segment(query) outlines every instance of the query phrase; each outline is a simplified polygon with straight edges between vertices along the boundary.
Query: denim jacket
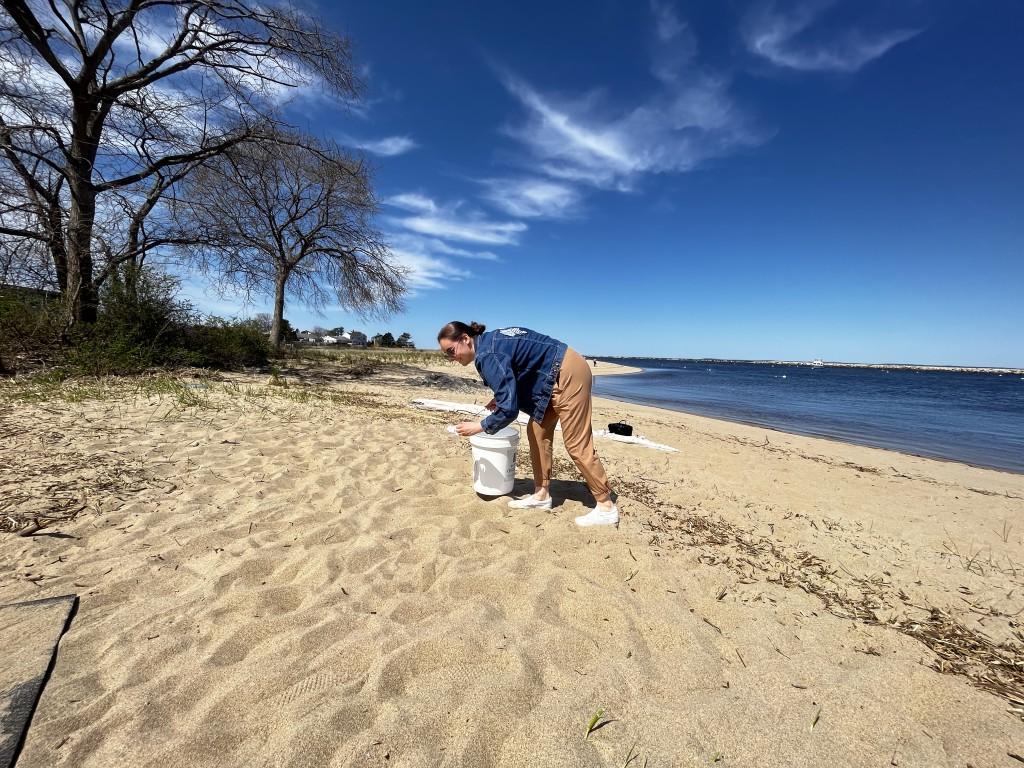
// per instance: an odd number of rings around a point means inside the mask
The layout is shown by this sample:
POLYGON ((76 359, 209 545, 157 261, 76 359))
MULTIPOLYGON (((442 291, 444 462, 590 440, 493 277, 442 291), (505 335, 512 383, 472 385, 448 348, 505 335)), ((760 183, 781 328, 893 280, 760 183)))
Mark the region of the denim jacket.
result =
POLYGON ((549 404, 567 346, 558 340, 525 328, 511 327, 483 333, 475 338, 475 366, 485 383, 495 394, 496 410, 481 422, 486 433, 492 434, 513 422, 520 411, 528 413, 534 421, 541 421, 549 404))

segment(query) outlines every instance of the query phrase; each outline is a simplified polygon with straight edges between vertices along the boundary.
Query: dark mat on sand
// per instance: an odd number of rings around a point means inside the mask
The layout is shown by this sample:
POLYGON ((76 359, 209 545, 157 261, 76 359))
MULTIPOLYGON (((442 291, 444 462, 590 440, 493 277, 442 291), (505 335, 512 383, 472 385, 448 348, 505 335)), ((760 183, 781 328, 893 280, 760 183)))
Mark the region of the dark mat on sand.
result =
POLYGON ((19 754, 39 698, 51 672, 60 638, 67 629, 77 607, 78 598, 75 594, 0 606, 0 685, 0 768, 11 768, 19 754))

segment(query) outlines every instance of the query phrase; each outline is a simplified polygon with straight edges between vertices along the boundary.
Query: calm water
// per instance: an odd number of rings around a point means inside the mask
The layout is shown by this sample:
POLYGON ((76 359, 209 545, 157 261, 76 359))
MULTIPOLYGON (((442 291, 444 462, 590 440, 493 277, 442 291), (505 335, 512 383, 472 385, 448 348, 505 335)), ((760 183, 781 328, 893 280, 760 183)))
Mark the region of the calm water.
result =
POLYGON ((796 366, 746 363, 715 363, 638 358, 608 358, 614 362, 645 369, 641 374, 595 378, 594 395, 769 427, 801 434, 829 437, 849 442, 1024 473, 1024 380, 1020 375, 990 374, 796 366))

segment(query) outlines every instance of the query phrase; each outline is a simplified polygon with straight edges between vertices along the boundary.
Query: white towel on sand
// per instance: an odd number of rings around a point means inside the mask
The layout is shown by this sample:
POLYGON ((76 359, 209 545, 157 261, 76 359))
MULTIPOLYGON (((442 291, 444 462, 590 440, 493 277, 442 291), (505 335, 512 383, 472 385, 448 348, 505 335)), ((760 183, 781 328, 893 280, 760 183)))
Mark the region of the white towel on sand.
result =
POLYGON ((678 452, 679 449, 663 444, 656 443, 641 435, 628 436, 618 435, 610 433, 606 430, 594 430, 595 437, 601 437, 610 439, 618 442, 629 443, 638 445, 656 450, 667 452, 678 452))

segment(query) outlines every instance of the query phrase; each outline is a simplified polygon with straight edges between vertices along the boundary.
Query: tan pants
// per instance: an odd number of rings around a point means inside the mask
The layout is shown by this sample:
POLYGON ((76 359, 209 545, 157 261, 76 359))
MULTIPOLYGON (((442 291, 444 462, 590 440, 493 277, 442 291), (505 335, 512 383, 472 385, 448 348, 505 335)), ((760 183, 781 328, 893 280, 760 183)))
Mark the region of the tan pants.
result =
POLYGON ((550 483, 553 459, 553 444, 556 422, 561 421, 563 440, 567 451, 581 473, 596 501, 607 502, 611 492, 605 471, 595 449, 591 422, 592 416, 591 396, 593 376, 585 360, 571 348, 566 351, 550 403, 541 422, 530 420, 527 426, 535 488, 547 488, 550 483))

